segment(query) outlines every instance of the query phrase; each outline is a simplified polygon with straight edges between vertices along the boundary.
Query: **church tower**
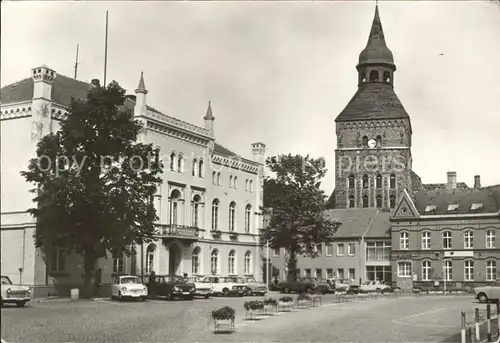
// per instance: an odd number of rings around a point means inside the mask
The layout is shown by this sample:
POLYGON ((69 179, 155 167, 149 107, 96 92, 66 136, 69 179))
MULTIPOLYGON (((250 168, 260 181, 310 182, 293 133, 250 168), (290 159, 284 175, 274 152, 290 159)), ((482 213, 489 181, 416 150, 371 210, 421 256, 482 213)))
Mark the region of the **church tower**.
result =
POLYGON ((358 90, 344 109, 335 120, 337 140, 337 147, 335 151, 336 168, 334 196, 332 200, 334 208, 373 207, 388 209, 394 207, 399 193, 406 188, 411 190, 411 169, 412 165, 411 146, 411 138, 412 132, 410 118, 394 91, 394 74, 396 70, 393 55, 387 46, 379 14, 378 6, 376 6, 374 18, 366 47, 359 55, 359 62, 357 66, 358 90))

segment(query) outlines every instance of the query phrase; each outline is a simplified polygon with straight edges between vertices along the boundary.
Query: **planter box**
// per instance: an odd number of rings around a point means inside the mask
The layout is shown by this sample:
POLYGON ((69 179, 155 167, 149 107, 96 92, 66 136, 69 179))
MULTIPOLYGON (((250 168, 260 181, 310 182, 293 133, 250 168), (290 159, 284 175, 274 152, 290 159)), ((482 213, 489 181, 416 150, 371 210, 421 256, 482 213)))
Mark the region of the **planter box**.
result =
POLYGON ((289 311, 293 310, 294 304, 293 302, 284 302, 278 301, 278 303, 277 307, 278 311, 281 310, 285 311, 289 311))
POLYGON ((214 319, 214 333, 219 333, 226 332, 231 333, 235 331, 235 320, 234 318, 232 319, 214 319))
POLYGON ((297 300, 297 307, 303 309, 305 309, 311 307, 312 301, 307 299, 303 299, 305 300, 297 300))
POLYGON ((266 304, 268 305, 264 305, 264 312, 265 314, 269 314, 276 313, 278 310, 278 304, 266 304))

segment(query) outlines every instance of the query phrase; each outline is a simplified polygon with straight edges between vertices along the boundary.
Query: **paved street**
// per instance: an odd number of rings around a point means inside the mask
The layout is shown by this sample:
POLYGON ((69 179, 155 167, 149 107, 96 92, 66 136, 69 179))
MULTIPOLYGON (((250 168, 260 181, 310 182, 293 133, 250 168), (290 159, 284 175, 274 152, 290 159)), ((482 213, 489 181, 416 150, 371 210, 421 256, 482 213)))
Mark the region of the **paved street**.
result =
MULTIPOLYGON (((323 300, 323 307, 276 315, 257 321, 245 321, 243 302, 261 297, 199 299, 192 301, 166 301, 156 300, 145 303, 138 302, 86 301, 70 302, 65 299, 40 302, 35 301, 25 308, 3 308, 1 316, 2 321, 1 336, 7 342, 236 342, 392 342, 459 342, 460 322, 460 311, 465 310, 471 316, 475 306, 484 309, 485 305, 474 303, 470 296, 427 297, 396 299, 391 298, 350 302, 337 304, 333 303, 335 296, 325 296, 323 300), (232 306, 237 312, 236 331, 232 334, 213 334, 213 324, 210 317, 211 310, 226 305, 232 306)), ((272 295, 275 299, 281 295, 272 295)))

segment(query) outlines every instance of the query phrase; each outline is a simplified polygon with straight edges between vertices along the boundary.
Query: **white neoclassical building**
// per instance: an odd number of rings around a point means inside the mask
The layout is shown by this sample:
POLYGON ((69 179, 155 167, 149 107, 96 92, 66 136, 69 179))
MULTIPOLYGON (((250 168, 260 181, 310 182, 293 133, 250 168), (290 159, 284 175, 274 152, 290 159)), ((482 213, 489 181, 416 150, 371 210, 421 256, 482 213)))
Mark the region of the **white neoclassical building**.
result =
MULTIPOLYGON (((145 128, 138 139, 160 148, 164 165, 163 182, 154 199, 159 218, 157 239, 150 244, 137 248, 137 255, 130 257, 119 255, 100 260, 97 267, 102 269, 103 283, 110 283, 114 275, 126 274, 147 275, 154 270, 156 274, 221 275, 252 275, 262 280, 262 266, 259 231, 262 226, 261 206, 265 151, 265 143, 254 143, 251 147, 253 159, 246 159, 217 143, 215 139, 214 118, 210 102, 204 118, 204 126, 198 126, 164 114, 147 105, 147 92, 142 73, 135 95, 128 95, 124 105, 134 112, 134 117, 142 122, 145 128)), ((1 88, 1 132, 1 261, 2 275, 8 275, 13 281, 34 286, 36 295, 41 296, 65 291, 70 287, 81 283, 83 270, 82 261, 78 256, 65 256, 56 250, 45 254, 33 246, 33 238, 36 222, 25 210, 33 206, 31 187, 18 172, 26 169, 29 159, 35 156, 36 144, 43 135, 58 129, 61 115, 67 111, 72 98, 84 98, 92 85, 59 74, 46 66, 32 69, 31 77, 1 88)))

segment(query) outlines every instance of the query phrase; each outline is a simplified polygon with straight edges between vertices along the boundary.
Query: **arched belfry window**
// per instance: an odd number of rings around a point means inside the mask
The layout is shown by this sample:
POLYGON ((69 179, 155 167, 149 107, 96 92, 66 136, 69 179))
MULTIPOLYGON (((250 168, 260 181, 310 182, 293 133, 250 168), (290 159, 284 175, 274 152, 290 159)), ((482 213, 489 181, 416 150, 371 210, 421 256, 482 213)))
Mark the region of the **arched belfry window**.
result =
POLYGON ((381 189, 382 187, 382 176, 381 174, 377 174, 376 179, 376 187, 377 189, 381 189))
POLYGON ((370 81, 371 82, 379 82, 379 74, 377 70, 372 70, 369 75, 370 81))
POLYGON ((359 75, 359 83, 365 83, 366 81, 366 74, 363 70, 363 72, 360 72, 359 75))
POLYGON ((387 83, 391 83, 391 79, 390 72, 386 72, 388 71, 384 72, 383 77, 384 82, 387 83))
POLYGON ((349 177, 349 188, 353 188, 351 189, 355 188, 355 178, 353 174, 350 174, 349 177))
POLYGON ((381 147, 382 143, 382 138, 379 134, 376 138, 377 146, 379 148, 381 147))
POLYGON ((364 189, 367 189, 368 188, 369 178, 368 180, 368 175, 364 174, 362 178, 362 184, 364 189))
POLYGON ((368 143, 368 138, 367 136, 363 136, 362 139, 362 143, 363 147, 367 147, 368 143))
POLYGON ((390 189, 395 189, 396 185, 396 175, 393 173, 391 173, 390 176, 390 189))

